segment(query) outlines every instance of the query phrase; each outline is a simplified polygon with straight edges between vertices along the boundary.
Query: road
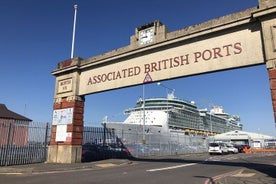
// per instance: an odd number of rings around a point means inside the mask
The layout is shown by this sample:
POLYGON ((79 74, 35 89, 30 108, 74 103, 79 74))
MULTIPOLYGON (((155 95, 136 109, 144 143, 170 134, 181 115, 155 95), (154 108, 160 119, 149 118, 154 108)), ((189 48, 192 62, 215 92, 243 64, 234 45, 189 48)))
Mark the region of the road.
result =
POLYGON ((125 184, 139 184, 143 183, 148 184, 181 184, 185 183, 194 184, 204 183, 209 179, 211 180, 215 178, 221 177, 230 173, 236 172, 243 168, 253 168, 272 176, 276 172, 275 168, 276 162, 276 155, 254 154, 234 154, 210 156, 207 154, 193 154, 189 155, 181 155, 170 158, 160 158, 135 160, 130 163, 118 166, 110 165, 107 163, 96 169, 92 168, 87 168, 85 169, 44 172, 24 174, 0 174, 0 183, 19 184, 25 183, 32 184, 47 184, 51 183, 66 184, 89 184, 111 184, 116 183, 125 184))

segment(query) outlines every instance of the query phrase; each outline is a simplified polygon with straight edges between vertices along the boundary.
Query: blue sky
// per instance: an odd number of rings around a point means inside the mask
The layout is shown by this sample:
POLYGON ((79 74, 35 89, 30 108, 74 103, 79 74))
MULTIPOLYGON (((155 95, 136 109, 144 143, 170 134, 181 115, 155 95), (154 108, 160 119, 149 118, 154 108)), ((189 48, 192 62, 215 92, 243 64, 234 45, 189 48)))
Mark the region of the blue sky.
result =
MULTIPOLYGON (((49 0, 45 1, 39 0, 2 0, 0 8, 0 21, 1 25, 0 36, 0 51, 1 55, 0 64, 1 69, 0 76, 0 103, 6 104, 8 108, 37 122, 51 122, 52 118, 55 78, 51 73, 56 67, 58 62, 70 58, 74 9, 73 4, 78 3, 78 9, 75 48, 75 56, 87 58, 113 50, 130 44, 130 36, 135 33, 135 28, 158 19, 168 27, 169 31, 174 31, 215 18, 256 6, 259 2, 255 0, 247 0, 242 3, 238 0, 214 0, 210 1, 202 0, 187 1, 179 0, 166 1, 154 0, 142 0, 138 1, 120 0, 115 1, 101 0, 49 0)), ((210 103, 223 106, 226 112, 233 114, 239 114, 244 125, 244 130, 272 135, 276 135, 268 77, 265 65, 182 78, 163 82, 165 86, 176 89, 175 95, 179 98, 195 101, 199 108, 208 107, 210 103)), ((111 121, 122 121, 125 117, 123 113, 124 109, 134 106, 136 101, 142 94, 142 86, 132 87, 90 95, 86 96, 85 109, 85 124, 99 126, 104 116, 108 115, 111 121)), ((145 86, 145 97, 151 97, 166 96, 166 90, 153 83, 145 86)))

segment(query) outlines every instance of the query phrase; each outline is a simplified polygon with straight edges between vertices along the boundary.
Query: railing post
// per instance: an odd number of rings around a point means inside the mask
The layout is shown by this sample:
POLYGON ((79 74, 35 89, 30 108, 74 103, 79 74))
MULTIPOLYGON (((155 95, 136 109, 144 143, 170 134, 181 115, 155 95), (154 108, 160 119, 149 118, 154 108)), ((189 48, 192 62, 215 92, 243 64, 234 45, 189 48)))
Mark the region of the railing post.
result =
POLYGON ((4 153, 4 158, 6 158, 5 161, 5 166, 7 166, 9 162, 9 160, 11 159, 7 158, 8 153, 10 150, 10 139, 11 135, 12 123, 9 124, 8 132, 7 141, 7 145, 6 149, 4 153))
POLYGON ((106 144, 106 123, 104 123, 103 126, 104 126, 104 130, 103 141, 103 146, 107 145, 106 144))
POLYGON ((48 131, 49 127, 49 122, 47 122, 46 125, 45 135, 44 144, 44 158, 46 161, 47 157, 47 149, 48 143, 47 142, 49 130, 48 131))

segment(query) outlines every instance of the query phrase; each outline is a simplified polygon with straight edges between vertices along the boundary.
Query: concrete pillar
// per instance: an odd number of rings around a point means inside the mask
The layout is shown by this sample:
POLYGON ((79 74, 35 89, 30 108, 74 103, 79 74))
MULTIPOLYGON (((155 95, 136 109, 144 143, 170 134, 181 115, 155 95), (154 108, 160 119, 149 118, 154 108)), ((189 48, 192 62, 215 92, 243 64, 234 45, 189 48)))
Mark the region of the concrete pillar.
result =
POLYGON ((48 149, 48 154, 47 163, 77 163, 81 162, 82 147, 83 129, 83 124, 84 102, 84 97, 75 96, 77 97, 67 97, 61 98, 61 102, 54 103, 54 111, 56 110, 73 109, 72 116, 72 121, 67 124, 58 125, 52 124, 51 136, 50 145, 48 149), (66 131, 65 140, 57 140, 60 138, 57 138, 61 132, 56 131, 60 128, 58 126, 66 127, 66 131))
POLYGON ((259 8, 268 8, 276 5, 276 1, 274 0, 258 0, 259 2, 259 8))
POLYGON ((259 20, 261 22, 262 30, 261 29, 263 43, 264 57, 269 76, 271 95, 274 114, 274 120, 276 123, 276 1, 274 0, 259 0, 259 9, 253 16, 254 18, 259 20))
POLYGON ((274 120, 276 123, 276 68, 270 68, 269 70, 268 68, 269 77, 270 85, 271 95, 273 108, 274 114, 274 120))

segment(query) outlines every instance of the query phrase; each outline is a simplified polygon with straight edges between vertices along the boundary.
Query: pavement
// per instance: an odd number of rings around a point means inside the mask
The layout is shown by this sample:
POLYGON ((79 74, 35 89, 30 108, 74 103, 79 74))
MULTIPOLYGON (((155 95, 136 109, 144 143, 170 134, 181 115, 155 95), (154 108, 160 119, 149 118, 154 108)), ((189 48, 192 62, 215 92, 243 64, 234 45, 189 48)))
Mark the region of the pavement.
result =
POLYGON ((127 159, 107 159, 109 160, 104 160, 91 162, 77 163, 68 164, 54 163, 39 163, 35 164, 17 165, 0 167, 0 174, 24 174, 41 173, 62 172, 76 170, 88 170, 86 169, 92 170, 101 169, 109 167, 114 167, 132 163, 133 162, 127 159))
MULTIPOLYGON (((93 170, 102 169, 110 167, 115 167, 133 163, 134 161, 126 159, 109 159, 107 160, 97 161, 93 162, 81 163, 66 164, 46 163, 30 164, 26 165, 8 166, 0 167, 0 174, 23 174, 44 173, 48 173, 63 172, 75 170, 93 170)), ((263 184, 276 184, 276 165, 271 165, 266 168, 251 169, 245 168, 240 169, 232 172, 222 174, 206 180, 204 184, 263 184), (268 171, 266 172, 259 172, 261 171, 268 171)))
MULTIPOLYGON (((246 168, 242 169, 231 172, 216 176, 210 179, 206 180, 204 184, 276 184, 276 178, 255 170, 253 169, 249 169, 246 168)), ((275 169, 274 167, 274 172, 276 172, 275 169)))

